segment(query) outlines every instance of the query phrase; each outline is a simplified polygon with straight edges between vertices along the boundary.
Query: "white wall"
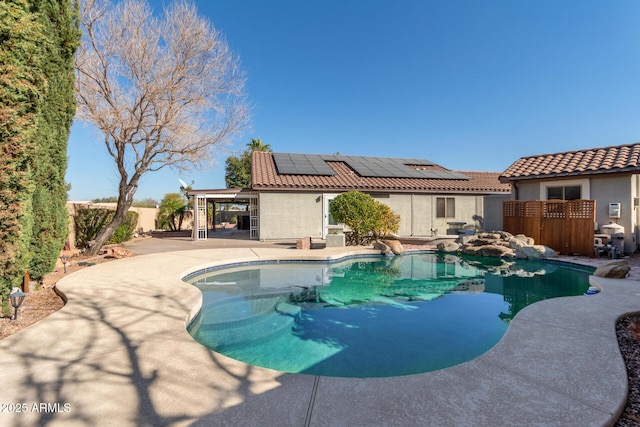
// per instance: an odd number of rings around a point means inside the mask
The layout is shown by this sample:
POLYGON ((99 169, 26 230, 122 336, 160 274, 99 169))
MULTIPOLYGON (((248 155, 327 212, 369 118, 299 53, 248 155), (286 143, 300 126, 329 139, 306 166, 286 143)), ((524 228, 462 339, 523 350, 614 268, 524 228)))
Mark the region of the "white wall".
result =
MULTIPOLYGON (((405 193, 395 194, 373 194, 374 199, 389 206, 392 211, 400 215, 399 236, 432 236, 431 230, 438 229, 438 234, 446 234, 449 227, 448 222, 464 222, 470 225, 481 225, 473 216, 484 218, 484 196, 474 195, 430 195, 405 193), (455 197, 455 218, 436 218, 436 197, 455 197)), ((323 238, 323 193, 319 192, 302 193, 304 192, 261 191, 259 204, 260 228, 260 240, 266 240, 299 238, 309 236, 313 238, 323 238)))
POLYGON ((264 240, 300 238, 305 237, 321 238, 323 224, 322 193, 278 192, 260 192, 259 209, 260 239, 264 240))

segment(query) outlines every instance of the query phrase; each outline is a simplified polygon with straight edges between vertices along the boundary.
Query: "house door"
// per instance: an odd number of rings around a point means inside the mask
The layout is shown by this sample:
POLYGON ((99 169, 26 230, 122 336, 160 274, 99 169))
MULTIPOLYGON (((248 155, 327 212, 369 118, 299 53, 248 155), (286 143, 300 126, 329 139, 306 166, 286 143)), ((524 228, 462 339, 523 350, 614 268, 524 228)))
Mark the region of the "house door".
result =
POLYGON ((328 233, 328 225, 337 225, 337 222, 334 220, 329 211, 329 207, 331 202, 338 194, 323 194, 323 227, 322 238, 325 239, 328 233))

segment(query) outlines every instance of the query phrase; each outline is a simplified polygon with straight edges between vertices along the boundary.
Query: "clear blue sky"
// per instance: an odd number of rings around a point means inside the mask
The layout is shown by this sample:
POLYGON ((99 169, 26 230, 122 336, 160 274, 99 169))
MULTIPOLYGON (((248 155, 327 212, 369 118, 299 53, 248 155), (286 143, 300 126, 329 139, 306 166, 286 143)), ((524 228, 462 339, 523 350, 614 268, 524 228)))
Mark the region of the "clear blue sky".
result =
MULTIPOLYGON (((198 188, 224 188, 224 159, 243 150, 252 138, 259 138, 278 152, 423 158, 455 170, 501 172, 521 156, 640 142, 640 0, 490 0, 486 1, 468 0, 201 0, 196 2, 200 13, 208 17, 240 57, 248 78, 248 97, 254 106, 252 128, 218 156, 216 168, 181 174, 171 168, 144 176, 135 199, 162 198, 166 193, 178 191, 178 177, 198 188)), ((71 183, 70 200, 83 200, 117 195, 117 177, 114 164, 101 142, 76 123, 70 136, 67 181, 71 183)), ((164 0, 155 0, 150 3, 158 9, 164 0)))

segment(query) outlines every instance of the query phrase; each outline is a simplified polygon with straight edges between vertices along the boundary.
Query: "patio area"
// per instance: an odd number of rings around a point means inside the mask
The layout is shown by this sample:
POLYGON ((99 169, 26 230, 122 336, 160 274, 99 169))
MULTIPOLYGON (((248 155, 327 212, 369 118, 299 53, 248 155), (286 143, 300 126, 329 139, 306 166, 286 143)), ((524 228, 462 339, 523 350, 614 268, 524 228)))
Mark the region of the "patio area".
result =
MULTIPOLYGON (((180 281, 181 277, 207 266, 246 261, 285 259, 333 259, 357 253, 375 253, 369 249, 333 248, 296 251, 286 244, 243 247, 228 242, 189 242, 171 242, 170 251, 136 249, 136 243, 128 249, 148 254, 96 265, 66 276, 58 285, 69 301, 66 306, 46 319, 0 342, 0 357, 3 362, 0 423, 4 425, 98 425, 307 426, 396 426, 419 425, 457 426, 476 425, 507 426, 522 425, 595 426, 612 425, 626 404, 627 372, 617 344, 615 324, 621 315, 640 311, 640 275, 636 267, 628 280, 591 279, 603 291, 596 295, 553 299, 531 305, 517 315, 501 341, 493 349, 471 362, 435 372, 400 377, 367 379, 322 377, 283 373, 247 365, 203 348, 188 335, 186 325, 199 310, 200 291, 180 281)), ((597 263, 604 260, 563 258, 568 261, 597 263)))

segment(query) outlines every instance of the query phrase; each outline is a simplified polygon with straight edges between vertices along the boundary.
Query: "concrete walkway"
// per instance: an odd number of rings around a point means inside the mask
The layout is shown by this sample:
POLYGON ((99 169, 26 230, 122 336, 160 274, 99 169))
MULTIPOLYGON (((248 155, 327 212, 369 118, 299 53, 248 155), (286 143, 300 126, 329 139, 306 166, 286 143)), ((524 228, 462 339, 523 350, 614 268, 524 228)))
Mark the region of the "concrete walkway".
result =
POLYGON ((627 393, 626 369, 618 348, 615 330, 616 319, 627 313, 640 311, 640 285, 636 272, 630 280, 593 280, 604 290, 597 295, 552 299, 531 305, 518 314, 501 340, 493 349, 471 362, 431 373, 390 378, 362 379, 321 377, 284 373, 246 365, 206 349, 193 340, 186 331, 187 322, 198 312, 201 296, 197 289, 180 281, 181 277, 207 266, 244 261, 280 259, 332 259, 356 253, 375 253, 364 248, 353 252, 348 248, 301 251, 286 247, 260 247, 204 248, 155 253, 92 266, 65 277, 58 286, 68 299, 66 306, 46 319, 0 342, 0 425, 121 426, 405 426, 600 426, 613 424, 625 405, 627 393))

